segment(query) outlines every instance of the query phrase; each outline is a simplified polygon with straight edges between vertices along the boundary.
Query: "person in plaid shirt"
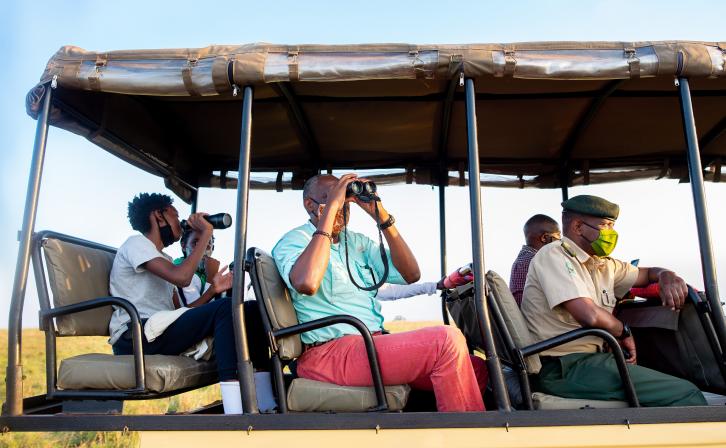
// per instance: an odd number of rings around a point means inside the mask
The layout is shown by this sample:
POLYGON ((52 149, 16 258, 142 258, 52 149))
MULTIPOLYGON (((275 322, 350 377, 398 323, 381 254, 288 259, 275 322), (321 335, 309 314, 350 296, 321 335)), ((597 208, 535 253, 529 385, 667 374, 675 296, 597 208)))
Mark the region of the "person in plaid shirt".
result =
POLYGON ((527 220, 523 228, 526 244, 522 246, 520 251, 512 266, 509 285, 511 291, 518 305, 521 305, 522 297, 528 270, 530 262, 539 249, 552 241, 561 239, 561 234, 558 222, 548 216, 541 214, 536 214, 527 220))

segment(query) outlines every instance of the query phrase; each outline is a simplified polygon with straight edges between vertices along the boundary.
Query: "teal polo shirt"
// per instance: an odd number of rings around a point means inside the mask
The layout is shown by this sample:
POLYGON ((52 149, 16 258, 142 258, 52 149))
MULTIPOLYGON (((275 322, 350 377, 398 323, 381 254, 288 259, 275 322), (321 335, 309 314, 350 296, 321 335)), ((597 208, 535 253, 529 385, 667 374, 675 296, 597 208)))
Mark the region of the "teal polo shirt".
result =
MULTIPOLYGON (((290 283, 289 275, 298 258, 308 245, 316 228, 310 221, 286 233, 274 247, 272 254, 281 276, 289 288, 298 319, 302 323, 328 316, 342 314, 357 317, 373 332, 382 330, 384 318, 381 313, 381 307, 375 296, 376 291, 364 291, 357 288, 350 279, 346 267, 343 234, 339 235, 341 242, 331 245, 330 260, 319 288, 314 295, 305 295, 297 292, 290 283)), ((349 230, 347 234, 348 238, 348 253, 350 269, 357 283, 362 286, 372 286, 383 277, 384 268, 378 244, 363 235, 349 230)), ((360 334, 351 326, 344 323, 303 333, 301 337, 304 343, 323 342, 350 334, 360 334)), ((407 284, 392 262, 390 254, 387 250, 389 263, 388 283, 407 284)))

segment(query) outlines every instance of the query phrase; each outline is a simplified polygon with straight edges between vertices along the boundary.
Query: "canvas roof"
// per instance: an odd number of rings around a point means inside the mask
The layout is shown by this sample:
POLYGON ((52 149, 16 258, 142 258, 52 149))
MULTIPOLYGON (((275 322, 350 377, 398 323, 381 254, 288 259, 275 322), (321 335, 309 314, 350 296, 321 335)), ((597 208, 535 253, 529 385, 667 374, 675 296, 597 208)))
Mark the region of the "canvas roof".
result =
POLYGON ((284 45, 258 44, 184 49, 95 52, 64 46, 50 59, 38 84, 27 94, 27 113, 37 118, 44 90, 55 78, 50 124, 80 135, 126 161, 165 178, 168 186, 188 201, 192 188, 203 186, 234 187, 239 157, 241 98, 235 87, 253 86, 252 171, 280 173, 269 182, 257 181, 252 185, 261 188, 299 187, 310 173, 332 169, 388 169, 380 180, 438 184, 445 171, 453 184, 462 183, 467 153, 464 97, 461 77, 475 79, 481 168, 486 184, 544 188, 642 178, 687 177, 684 141, 678 95, 674 82, 677 77, 689 77, 707 180, 720 180, 720 165, 726 153, 726 43, 672 42, 556 42, 497 44, 441 45, 373 44, 361 45, 284 45))

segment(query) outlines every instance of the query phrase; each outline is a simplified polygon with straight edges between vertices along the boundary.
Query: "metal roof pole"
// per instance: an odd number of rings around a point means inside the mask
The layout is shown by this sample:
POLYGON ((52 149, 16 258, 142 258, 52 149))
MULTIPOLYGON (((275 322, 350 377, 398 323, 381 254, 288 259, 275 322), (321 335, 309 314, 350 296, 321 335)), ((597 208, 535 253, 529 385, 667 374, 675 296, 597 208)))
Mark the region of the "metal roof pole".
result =
POLYGON ((477 132, 475 87, 472 79, 467 78, 465 82, 468 165, 471 223, 472 245, 472 264, 474 275, 474 291, 480 332, 485 345, 486 361, 492 386, 498 409, 507 412, 512 411, 501 367, 494 343, 486 298, 486 288, 483 245, 482 214, 478 139, 477 132))
POLYGON ((243 268, 246 249, 246 242, 250 172, 253 89, 249 86, 245 86, 243 94, 240 144, 237 191, 235 240, 234 253, 232 309, 238 372, 238 376, 244 413, 255 414, 259 412, 257 404, 253 365, 251 361, 245 327, 245 318, 243 309, 245 272, 243 268))
POLYGON ((8 327, 8 361, 6 373, 6 401, 3 414, 12 416, 23 415, 23 393, 22 380, 23 376, 21 352, 22 334, 22 317, 31 253, 31 238, 34 230, 45 154, 48 130, 48 121, 52 95, 51 85, 47 84, 44 87, 44 99, 37 120, 36 132, 26 195, 26 199, 22 227, 19 233, 19 247, 12 293, 11 297, 8 327))
POLYGON ((679 89, 681 110, 687 146, 687 150, 689 174, 695 211, 704 284, 707 297, 712 309, 712 315, 719 342, 723 350, 726 346, 726 324, 719 294, 715 263, 713 254, 703 181, 703 174, 698 140, 688 78, 678 78, 677 83, 679 89))
MULTIPOLYGON (((441 277, 445 276, 447 272, 447 251, 445 209, 445 180, 439 179, 438 194, 439 192, 439 220, 440 242, 440 265, 441 277)), ((445 325, 449 325, 450 324, 448 312, 444 295, 442 295, 442 301, 441 305, 442 313, 442 318, 445 325)), ((446 173, 443 170, 439 173, 445 173, 448 178, 448 173, 446 173)))
MULTIPOLYGON (((441 277, 447 275, 447 250, 445 200, 445 189, 448 184, 448 151, 447 151, 451 120, 451 115, 457 87, 459 83, 459 77, 452 77, 447 89, 447 93, 442 106, 441 129, 439 140, 438 157, 439 155, 439 173, 438 186, 439 208, 440 253, 440 273, 441 277)), ((444 324, 449 325, 449 316, 444 294, 442 294, 441 299, 442 317, 444 324)))
POLYGON ((192 214, 197 212, 198 200, 198 189, 196 189, 192 191, 191 204, 191 209, 190 213, 192 213, 192 214))

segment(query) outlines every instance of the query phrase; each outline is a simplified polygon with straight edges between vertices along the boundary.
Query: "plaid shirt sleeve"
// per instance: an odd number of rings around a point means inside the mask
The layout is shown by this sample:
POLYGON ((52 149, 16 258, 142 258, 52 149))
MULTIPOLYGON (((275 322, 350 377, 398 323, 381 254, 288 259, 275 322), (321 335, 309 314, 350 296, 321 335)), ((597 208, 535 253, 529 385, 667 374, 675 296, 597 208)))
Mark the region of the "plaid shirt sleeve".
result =
POLYGON ((522 297, 528 271, 529 265, 536 252, 537 251, 527 246, 523 246, 512 266, 509 285, 511 291, 516 301, 517 305, 521 306, 522 297))

